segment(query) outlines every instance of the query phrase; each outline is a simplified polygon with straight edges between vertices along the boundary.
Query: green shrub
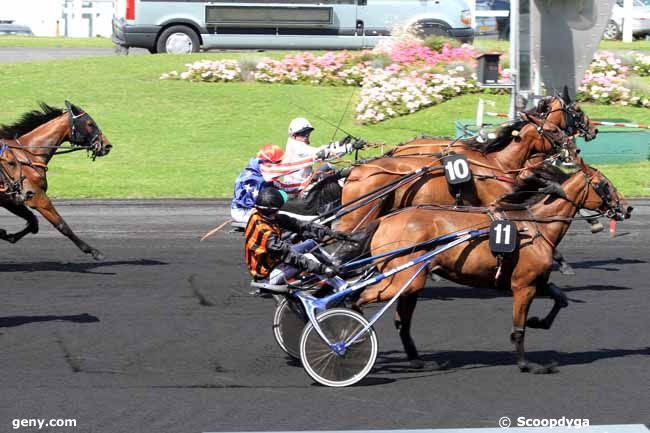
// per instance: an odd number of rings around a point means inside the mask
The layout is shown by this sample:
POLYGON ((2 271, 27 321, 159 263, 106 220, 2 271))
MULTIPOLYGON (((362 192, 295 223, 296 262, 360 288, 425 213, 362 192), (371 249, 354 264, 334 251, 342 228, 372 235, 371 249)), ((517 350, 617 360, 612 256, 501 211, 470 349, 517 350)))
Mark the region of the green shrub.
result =
POLYGON ((428 37, 423 41, 423 45, 435 51, 441 51, 444 45, 447 44, 452 47, 457 48, 461 46, 460 42, 458 40, 442 36, 433 35, 428 37))

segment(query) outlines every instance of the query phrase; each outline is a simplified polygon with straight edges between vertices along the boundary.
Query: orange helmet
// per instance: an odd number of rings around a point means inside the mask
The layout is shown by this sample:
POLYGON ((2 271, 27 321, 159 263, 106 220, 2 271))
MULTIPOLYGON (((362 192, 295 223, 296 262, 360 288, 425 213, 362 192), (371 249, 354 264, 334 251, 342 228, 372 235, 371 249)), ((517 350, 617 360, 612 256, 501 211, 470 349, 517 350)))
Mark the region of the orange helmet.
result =
POLYGON ((278 145, 268 144, 263 146, 257 154, 257 158, 264 161, 268 161, 274 163, 279 163, 282 159, 284 155, 284 152, 278 145))

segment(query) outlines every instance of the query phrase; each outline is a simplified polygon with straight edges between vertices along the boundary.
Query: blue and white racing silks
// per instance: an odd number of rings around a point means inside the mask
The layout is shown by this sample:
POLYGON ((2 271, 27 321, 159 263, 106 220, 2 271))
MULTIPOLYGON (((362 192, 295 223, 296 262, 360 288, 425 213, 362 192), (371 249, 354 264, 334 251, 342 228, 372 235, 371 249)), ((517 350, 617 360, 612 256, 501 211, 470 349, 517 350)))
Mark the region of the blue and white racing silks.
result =
POLYGON ((234 195, 231 204, 231 209, 235 209, 248 210, 254 208, 256 198, 259 192, 263 187, 272 185, 272 181, 266 181, 261 171, 260 160, 254 157, 249 160, 246 167, 242 171, 235 181, 234 190, 234 195))

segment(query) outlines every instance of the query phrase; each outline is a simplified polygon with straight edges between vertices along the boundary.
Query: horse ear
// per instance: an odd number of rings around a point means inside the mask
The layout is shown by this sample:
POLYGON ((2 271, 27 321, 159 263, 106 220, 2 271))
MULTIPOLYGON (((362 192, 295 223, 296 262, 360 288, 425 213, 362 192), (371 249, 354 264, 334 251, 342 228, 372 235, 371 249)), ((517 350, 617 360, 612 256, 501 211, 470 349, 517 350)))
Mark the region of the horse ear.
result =
POLYGON ((566 84, 563 89, 562 99, 563 99, 566 104, 570 104, 572 102, 571 98, 569 94, 568 86, 566 84))
POLYGON ((72 104, 69 102, 71 101, 65 100, 65 105, 67 110, 71 111, 72 109, 72 104))

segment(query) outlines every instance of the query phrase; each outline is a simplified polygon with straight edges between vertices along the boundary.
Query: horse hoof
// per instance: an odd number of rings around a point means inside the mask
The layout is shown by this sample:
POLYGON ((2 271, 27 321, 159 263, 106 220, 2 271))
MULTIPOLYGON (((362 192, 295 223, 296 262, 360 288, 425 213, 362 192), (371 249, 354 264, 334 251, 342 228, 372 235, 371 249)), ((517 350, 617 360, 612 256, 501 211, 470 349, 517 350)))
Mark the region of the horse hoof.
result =
POLYGON ((575 272, 572 267, 568 265, 562 264, 559 269, 559 272, 563 275, 570 276, 574 276, 575 274, 575 272))
POLYGON ((591 225, 591 233, 594 234, 598 233, 604 230, 604 227, 602 223, 598 222, 597 222, 591 225))
POLYGON ((101 252, 97 250, 93 250, 91 253, 92 256, 94 260, 99 261, 100 261, 105 259, 105 255, 101 252))
POLYGON ((7 238, 7 234, 6 230, 2 229, 0 229, 0 239, 5 239, 7 238))
POLYGON ((422 359, 416 358, 418 359, 412 359, 409 361, 412 369, 422 369, 425 367, 425 363, 422 359))
POLYGON ((559 372, 557 368, 557 362, 552 362, 547 365, 536 368, 533 373, 536 374, 554 374, 559 372))
POLYGON ((525 373, 527 373, 531 371, 531 369, 528 363, 519 363, 518 365, 520 372, 525 373))
POLYGON ((450 363, 449 361, 445 361, 440 363, 433 361, 428 365, 430 371, 438 371, 445 370, 449 367, 450 363))

